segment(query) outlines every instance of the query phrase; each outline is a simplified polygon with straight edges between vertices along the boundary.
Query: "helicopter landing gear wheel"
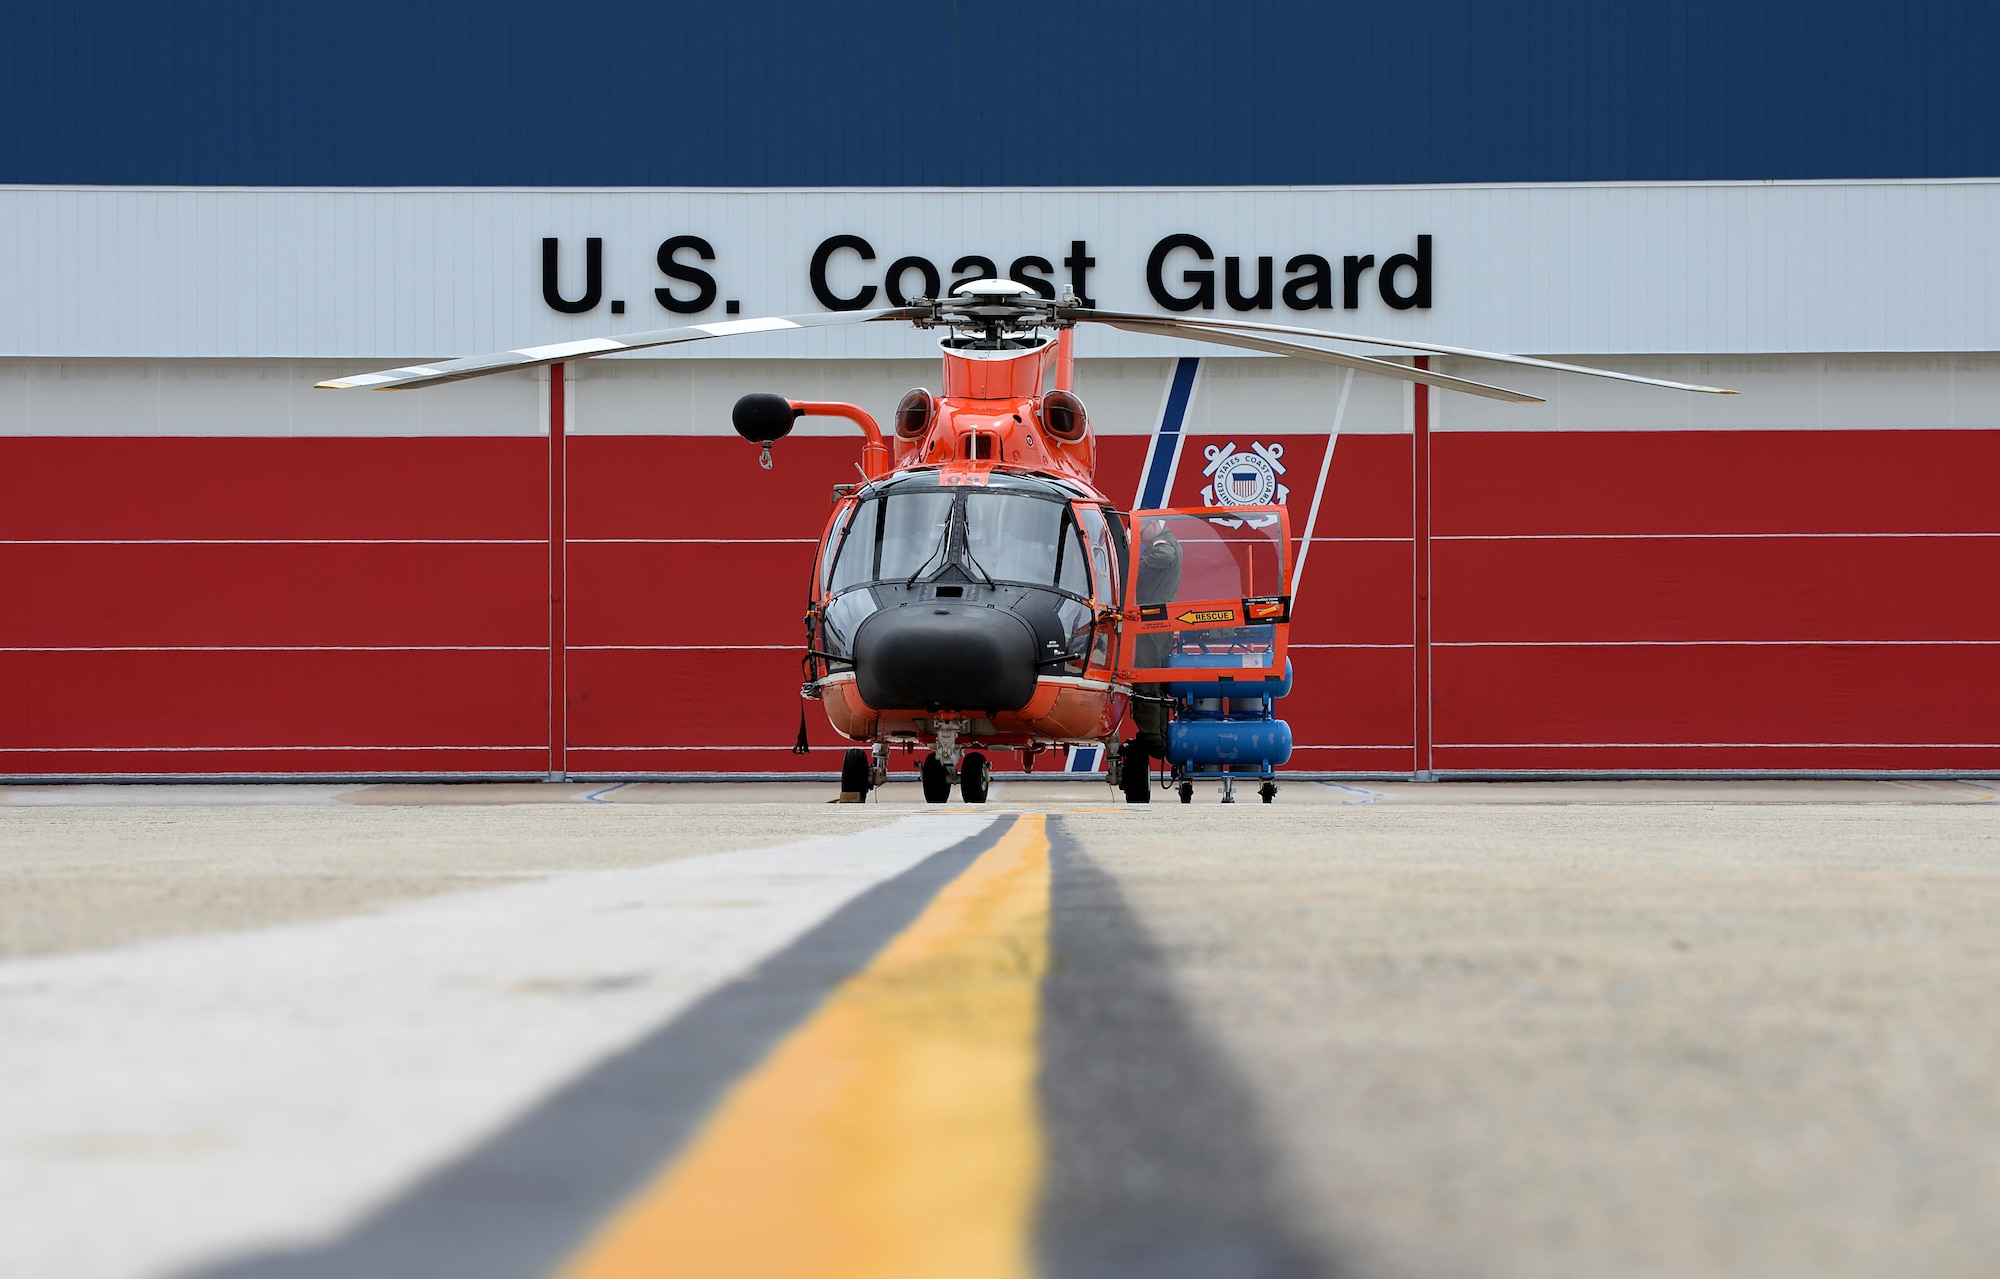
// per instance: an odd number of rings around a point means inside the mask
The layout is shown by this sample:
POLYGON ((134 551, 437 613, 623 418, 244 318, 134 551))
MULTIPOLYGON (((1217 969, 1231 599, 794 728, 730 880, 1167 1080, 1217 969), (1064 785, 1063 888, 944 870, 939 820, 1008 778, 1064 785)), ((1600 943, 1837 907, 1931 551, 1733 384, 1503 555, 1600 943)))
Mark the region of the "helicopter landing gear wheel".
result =
POLYGON ((948 801, 952 786, 949 771, 940 759, 933 753, 925 757, 920 769, 920 780, 924 798, 927 803, 940 804, 948 801))
POLYGON ((1273 803, 1279 789, 1275 783, 1266 781, 1259 789, 1259 794, 1263 803, 1268 804, 1273 803))
POLYGON ((872 786, 871 769, 872 761, 868 753, 860 748, 852 748, 845 752, 841 771, 839 803, 864 803, 872 786))
POLYGON ((1179 784, 1177 790, 1179 801, 1183 804, 1192 804, 1194 792, 1192 781, 1183 779, 1179 784))
POLYGON ((991 773, 990 765, 986 757, 978 752, 969 752, 961 759, 959 785, 962 799, 967 803, 980 804, 987 802, 991 773))

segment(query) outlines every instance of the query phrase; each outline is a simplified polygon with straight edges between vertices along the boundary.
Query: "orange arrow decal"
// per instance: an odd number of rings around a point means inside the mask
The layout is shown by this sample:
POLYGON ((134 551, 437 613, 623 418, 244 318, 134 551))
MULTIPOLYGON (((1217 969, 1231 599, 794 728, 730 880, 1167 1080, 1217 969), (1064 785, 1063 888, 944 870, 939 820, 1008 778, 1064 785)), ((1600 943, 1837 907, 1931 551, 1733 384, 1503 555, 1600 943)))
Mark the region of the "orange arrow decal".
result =
POLYGON ((1195 610, 1179 614, 1176 620, 1188 624, 1227 623, 1237 620, 1237 611, 1232 608, 1195 610))

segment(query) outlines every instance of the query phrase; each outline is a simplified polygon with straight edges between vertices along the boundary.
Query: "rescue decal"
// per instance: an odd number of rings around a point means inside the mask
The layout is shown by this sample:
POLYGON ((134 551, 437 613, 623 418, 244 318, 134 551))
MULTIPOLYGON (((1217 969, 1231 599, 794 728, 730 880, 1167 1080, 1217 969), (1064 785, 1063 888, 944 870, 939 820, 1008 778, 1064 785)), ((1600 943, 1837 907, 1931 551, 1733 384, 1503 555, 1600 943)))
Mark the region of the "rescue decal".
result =
POLYGON ((1233 608, 1193 610, 1179 614, 1176 620, 1184 624, 1195 625, 1230 624, 1239 620, 1239 612, 1233 608))
MULTIPOLYGON (((1168 604, 1140 605, 1135 628, 1140 634, 1240 626, 1245 624, 1248 602, 1240 599, 1176 600, 1168 604)), ((1264 620, 1289 620, 1282 616, 1273 615, 1264 620)), ((1267 607, 1269 599, 1259 602, 1267 607)), ((1279 613, 1286 611, 1281 605, 1279 613)))
POLYGON ((1290 621, 1291 597, 1286 594, 1235 599, 1179 601, 1168 604, 1150 604, 1138 606, 1137 629, 1143 633, 1261 624, 1286 623, 1290 621))

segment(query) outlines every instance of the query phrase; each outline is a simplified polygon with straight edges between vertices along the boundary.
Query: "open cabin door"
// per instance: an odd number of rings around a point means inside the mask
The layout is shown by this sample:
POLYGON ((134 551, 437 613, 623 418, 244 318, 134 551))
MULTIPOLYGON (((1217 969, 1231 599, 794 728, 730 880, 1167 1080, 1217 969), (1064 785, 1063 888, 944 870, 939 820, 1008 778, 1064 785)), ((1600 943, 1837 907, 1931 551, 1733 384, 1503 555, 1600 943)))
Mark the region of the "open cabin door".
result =
POLYGON ((1165 682, 1204 678, 1191 672, 1204 668, 1241 681, 1284 677, 1290 614, 1288 517, 1283 506, 1144 509, 1132 513, 1126 612, 1133 682, 1165 682))

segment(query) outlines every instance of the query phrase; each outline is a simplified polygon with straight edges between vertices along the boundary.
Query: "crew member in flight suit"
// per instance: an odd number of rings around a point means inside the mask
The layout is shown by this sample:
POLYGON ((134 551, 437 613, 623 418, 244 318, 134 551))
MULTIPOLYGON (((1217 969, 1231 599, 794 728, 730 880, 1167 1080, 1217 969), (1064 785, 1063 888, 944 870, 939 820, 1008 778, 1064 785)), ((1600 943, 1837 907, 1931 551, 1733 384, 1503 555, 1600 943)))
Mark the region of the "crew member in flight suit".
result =
MULTIPOLYGON (((1169 719, 1166 684, 1144 681, 1133 686, 1132 716, 1137 732, 1123 749, 1124 791, 1129 799, 1150 800, 1150 758, 1166 758, 1166 730, 1169 719)), ((1164 519, 1150 519, 1142 524, 1136 598, 1140 605, 1171 603, 1179 591, 1182 573, 1182 547, 1164 519)), ((1142 668, 1164 665, 1174 642, 1171 632, 1139 635, 1134 646, 1135 665, 1142 668)))

